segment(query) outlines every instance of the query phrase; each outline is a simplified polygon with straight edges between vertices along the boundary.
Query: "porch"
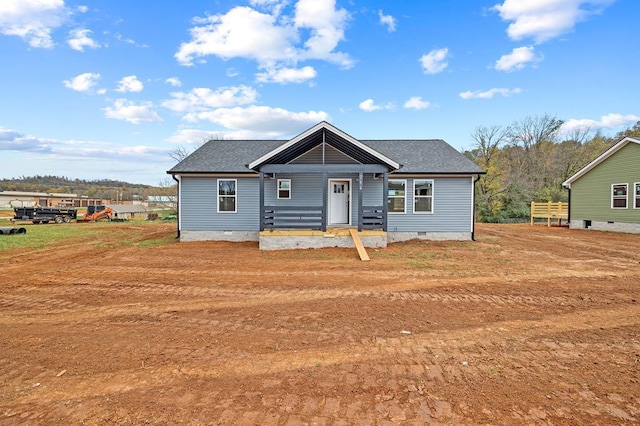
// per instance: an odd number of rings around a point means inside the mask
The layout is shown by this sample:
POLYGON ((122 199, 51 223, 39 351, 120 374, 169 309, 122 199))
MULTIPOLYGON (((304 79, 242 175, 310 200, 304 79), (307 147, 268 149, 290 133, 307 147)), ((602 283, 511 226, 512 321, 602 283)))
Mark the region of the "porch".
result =
POLYGON ((259 185, 260 231, 287 230, 308 230, 326 233, 330 227, 353 227, 360 232, 371 230, 387 231, 387 215, 388 171, 385 166, 356 164, 358 165, 267 165, 262 167, 259 173, 259 185), (291 176, 306 174, 314 174, 319 177, 312 190, 316 195, 316 203, 286 204, 272 199, 268 206, 265 200, 265 180, 275 179, 276 175, 284 174, 291 176), (371 173, 378 182, 374 199, 370 197, 366 205, 363 191, 365 173, 371 173), (344 196, 340 203, 346 202, 346 210, 341 214, 342 220, 336 221, 336 197, 344 196), (336 174, 356 174, 352 186, 351 178, 336 179, 336 174), (355 215, 351 215, 352 207, 355 215), (347 194, 339 193, 346 190, 347 194))

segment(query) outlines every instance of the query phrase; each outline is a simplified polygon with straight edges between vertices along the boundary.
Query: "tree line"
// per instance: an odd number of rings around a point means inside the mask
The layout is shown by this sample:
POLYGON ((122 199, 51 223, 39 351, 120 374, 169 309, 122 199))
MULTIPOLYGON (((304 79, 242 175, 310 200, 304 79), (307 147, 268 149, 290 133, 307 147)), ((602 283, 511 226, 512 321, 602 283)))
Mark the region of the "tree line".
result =
POLYGON ((540 116, 528 116, 514 122, 508 126, 477 126, 471 134, 474 144, 472 149, 463 153, 486 172, 476 184, 476 220, 483 222, 499 222, 511 220, 525 219, 529 217, 530 202, 559 201, 567 201, 568 193, 562 186, 563 182, 615 143, 627 136, 640 136, 640 121, 627 129, 612 136, 605 136, 600 131, 594 132, 587 128, 574 129, 568 132, 563 131, 563 121, 554 116, 547 114, 540 116))
POLYGON ((133 184, 121 181, 108 179, 91 180, 71 179, 62 176, 42 175, 44 176, 22 176, 18 178, 0 179, 0 191, 42 192, 43 193, 74 193, 80 196, 110 200, 132 201, 137 199, 146 200, 147 195, 164 195, 164 188, 145 185, 133 184))

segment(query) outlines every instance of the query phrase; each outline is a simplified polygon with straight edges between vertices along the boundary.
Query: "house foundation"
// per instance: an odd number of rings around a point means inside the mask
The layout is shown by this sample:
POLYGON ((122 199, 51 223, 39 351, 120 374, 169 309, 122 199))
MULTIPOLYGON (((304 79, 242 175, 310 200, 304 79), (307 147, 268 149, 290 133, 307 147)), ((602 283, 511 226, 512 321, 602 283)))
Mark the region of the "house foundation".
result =
MULTIPOLYGON (((351 248, 356 248, 348 228, 341 228, 339 229, 328 229, 327 231, 305 230, 270 230, 260 232, 259 239, 259 248, 262 250, 276 250, 322 248, 334 247, 351 248)), ((358 234, 365 248, 382 248, 387 247, 387 233, 383 231, 373 230, 362 230, 358 234)))
POLYGON ((600 231, 629 233, 640 234, 640 224, 620 222, 608 221, 577 220, 570 220, 569 227, 572 229, 588 229, 600 231))

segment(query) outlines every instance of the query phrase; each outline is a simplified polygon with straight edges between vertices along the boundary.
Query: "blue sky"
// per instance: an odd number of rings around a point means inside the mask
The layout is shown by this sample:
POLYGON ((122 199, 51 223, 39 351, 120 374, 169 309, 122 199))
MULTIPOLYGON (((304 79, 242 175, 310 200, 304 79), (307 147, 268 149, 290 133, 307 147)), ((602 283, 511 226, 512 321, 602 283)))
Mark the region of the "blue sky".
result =
POLYGON ((448 1, 304 0, 190 1, 71 0, 0 0, 0 49, 3 59, 0 69, 0 178, 48 174, 83 179, 113 179, 155 185, 167 178, 166 171, 175 164, 168 154, 180 145, 191 149, 209 138, 244 139, 288 139, 325 119, 357 139, 443 139, 459 150, 472 147, 471 132, 478 126, 505 125, 527 116, 551 114, 565 121, 565 131, 584 126, 610 135, 640 120, 639 88, 640 38, 637 29, 640 6, 639 0, 452 0, 448 1))

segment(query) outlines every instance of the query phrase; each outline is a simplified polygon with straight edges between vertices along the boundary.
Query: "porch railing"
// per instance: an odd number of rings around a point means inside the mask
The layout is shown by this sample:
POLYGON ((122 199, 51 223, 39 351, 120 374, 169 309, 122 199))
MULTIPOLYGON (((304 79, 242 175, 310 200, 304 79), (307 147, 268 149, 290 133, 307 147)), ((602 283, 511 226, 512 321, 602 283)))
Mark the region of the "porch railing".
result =
POLYGON ((362 215, 361 213, 362 222, 358 228, 365 229, 386 229, 386 210, 384 206, 362 206, 362 215))
MULTIPOLYGON (((266 206, 262 209, 261 220, 261 230, 270 229, 306 229, 321 230, 325 231, 327 222, 322 206, 266 206)), ((359 219, 358 230, 363 230, 379 229, 386 230, 387 213, 384 206, 363 206, 359 219)))
POLYGON ((326 219, 324 215, 322 206, 264 206, 261 217, 262 225, 262 229, 307 229, 322 230, 326 229, 326 219))

